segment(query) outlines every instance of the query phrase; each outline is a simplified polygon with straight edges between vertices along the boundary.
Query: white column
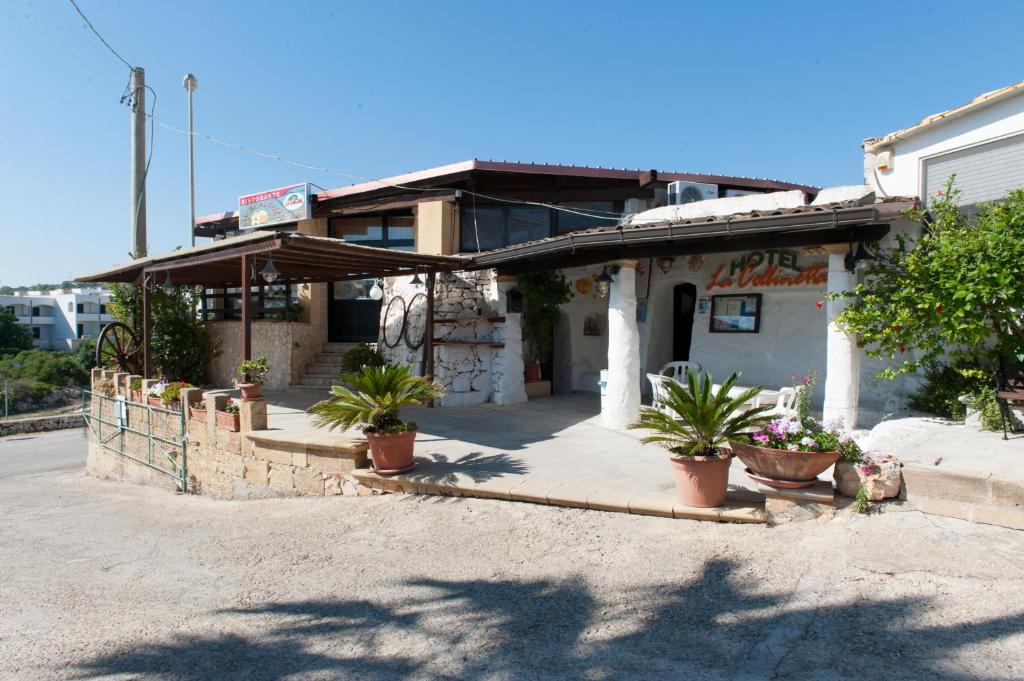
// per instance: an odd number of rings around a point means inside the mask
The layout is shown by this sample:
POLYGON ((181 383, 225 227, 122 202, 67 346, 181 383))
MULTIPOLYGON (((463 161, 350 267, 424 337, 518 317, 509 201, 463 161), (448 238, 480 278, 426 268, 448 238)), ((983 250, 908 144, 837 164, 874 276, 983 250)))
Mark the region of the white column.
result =
POLYGON ((492 282, 489 298, 491 307, 499 314, 505 316, 505 323, 494 325, 492 338, 503 343, 505 347, 493 349, 491 365, 492 391, 491 399, 495 403, 501 405, 513 404, 528 401, 525 389, 521 314, 508 312, 506 294, 517 286, 516 277, 495 277, 492 282))
POLYGON ((618 273, 614 275, 610 290, 608 316, 608 357, 606 395, 602 400, 602 422, 605 427, 620 429, 638 420, 641 401, 640 388, 640 339, 636 319, 636 260, 616 262, 620 267, 618 273))
MULTIPOLYGON (((860 372, 860 354, 855 338, 836 323, 836 318, 849 303, 844 300, 828 300, 827 305, 828 328, 827 333, 827 357, 823 416, 825 420, 841 420, 848 430, 856 427, 859 394, 860 372)), ((856 274, 846 271, 843 254, 829 254, 827 288, 829 294, 852 290, 857 284, 856 274)))

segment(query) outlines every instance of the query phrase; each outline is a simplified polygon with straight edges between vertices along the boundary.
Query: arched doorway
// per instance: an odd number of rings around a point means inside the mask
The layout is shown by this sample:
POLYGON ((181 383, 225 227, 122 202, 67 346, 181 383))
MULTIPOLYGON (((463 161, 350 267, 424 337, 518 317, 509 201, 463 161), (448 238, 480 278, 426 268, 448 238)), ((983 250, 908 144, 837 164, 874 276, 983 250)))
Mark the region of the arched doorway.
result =
POLYGON ((695 284, 690 283, 684 283, 675 286, 673 290, 673 334, 672 361, 688 361, 690 357, 690 352, 697 293, 695 284))

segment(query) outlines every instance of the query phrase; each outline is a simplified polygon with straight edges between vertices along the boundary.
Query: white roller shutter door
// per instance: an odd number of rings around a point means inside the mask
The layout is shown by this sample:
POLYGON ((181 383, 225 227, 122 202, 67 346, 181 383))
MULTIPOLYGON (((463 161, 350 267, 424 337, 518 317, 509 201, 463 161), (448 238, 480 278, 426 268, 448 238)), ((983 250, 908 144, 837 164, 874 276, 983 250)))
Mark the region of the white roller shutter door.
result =
POLYGON ((1024 134, 1010 137, 929 158, 924 161, 924 194, 926 202, 934 197, 936 192, 944 187, 950 175, 956 173, 956 186, 961 192, 961 205, 965 206, 1004 198, 1011 189, 1024 188, 1024 134))

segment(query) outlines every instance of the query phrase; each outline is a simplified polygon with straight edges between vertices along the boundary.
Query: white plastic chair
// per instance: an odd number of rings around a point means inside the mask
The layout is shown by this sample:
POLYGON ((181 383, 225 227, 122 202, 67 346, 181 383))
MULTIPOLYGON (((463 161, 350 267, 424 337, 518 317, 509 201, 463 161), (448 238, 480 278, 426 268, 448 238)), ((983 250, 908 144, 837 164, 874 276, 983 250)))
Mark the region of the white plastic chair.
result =
POLYGON ((652 407, 658 411, 670 415, 674 415, 674 412, 666 406, 665 399, 667 396, 667 392, 664 386, 667 382, 675 380, 669 377, 657 374, 647 373, 646 375, 652 387, 652 407))
POLYGON ((667 377, 682 383, 686 382, 686 373, 688 369, 700 374, 703 369, 699 363, 687 361, 672 361, 665 364, 661 369, 659 374, 667 377))
POLYGON ((778 390, 778 397, 775 406, 764 414, 770 416, 780 416, 786 418, 794 418, 797 414, 796 405, 797 393, 797 389, 792 387, 785 387, 778 390))

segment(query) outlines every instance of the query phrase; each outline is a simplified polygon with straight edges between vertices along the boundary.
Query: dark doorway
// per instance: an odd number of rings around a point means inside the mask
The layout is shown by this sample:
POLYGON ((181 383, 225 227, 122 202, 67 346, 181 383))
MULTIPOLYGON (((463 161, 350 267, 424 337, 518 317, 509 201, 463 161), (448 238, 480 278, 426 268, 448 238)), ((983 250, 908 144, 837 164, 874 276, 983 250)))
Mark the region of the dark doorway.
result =
POLYGON ((690 352, 696 300, 696 286, 691 283, 675 285, 673 292, 673 346, 672 361, 688 361, 690 357, 690 352))
MULTIPOLYGON (((331 282, 328 286, 328 342, 377 342, 380 323, 381 301, 372 299, 369 294, 374 284, 374 278, 364 280, 331 282)), ((412 252, 414 248, 415 219, 408 215, 391 215, 387 216, 366 216, 335 218, 329 219, 328 236, 363 245, 412 252)))
POLYGON ((332 282, 328 286, 328 342, 376 342, 378 338, 379 321, 381 302, 370 297, 369 292, 375 283, 374 279, 332 282))

